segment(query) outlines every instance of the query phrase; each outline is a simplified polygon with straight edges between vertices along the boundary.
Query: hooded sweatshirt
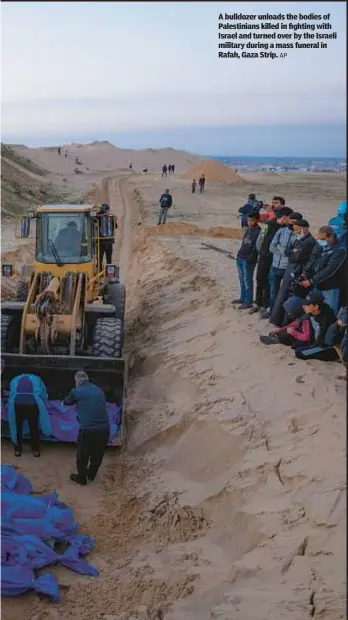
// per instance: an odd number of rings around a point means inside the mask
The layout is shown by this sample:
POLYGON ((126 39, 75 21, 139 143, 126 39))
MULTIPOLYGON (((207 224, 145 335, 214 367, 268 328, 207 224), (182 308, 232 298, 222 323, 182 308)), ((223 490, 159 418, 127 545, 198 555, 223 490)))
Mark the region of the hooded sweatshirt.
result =
POLYGON ((289 260, 288 256, 286 256, 285 252, 293 239, 293 232, 286 226, 282 226, 275 234, 270 245, 270 251, 273 255, 272 267, 282 270, 284 270, 288 267, 289 260))

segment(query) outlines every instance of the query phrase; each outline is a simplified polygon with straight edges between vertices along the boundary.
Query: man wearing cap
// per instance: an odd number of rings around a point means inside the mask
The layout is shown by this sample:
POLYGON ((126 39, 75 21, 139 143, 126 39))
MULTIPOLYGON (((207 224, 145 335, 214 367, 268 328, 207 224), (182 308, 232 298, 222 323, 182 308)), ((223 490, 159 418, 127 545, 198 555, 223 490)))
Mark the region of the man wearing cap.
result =
POLYGON ((304 266, 308 261, 316 241, 309 231, 309 224, 307 220, 301 219, 292 223, 293 229, 293 233, 288 247, 285 253, 289 260, 277 297, 269 318, 271 323, 279 327, 281 326, 284 318, 284 309, 283 305, 291 293, 292 288, 294 284, 298 279, 303 270, 304 266))

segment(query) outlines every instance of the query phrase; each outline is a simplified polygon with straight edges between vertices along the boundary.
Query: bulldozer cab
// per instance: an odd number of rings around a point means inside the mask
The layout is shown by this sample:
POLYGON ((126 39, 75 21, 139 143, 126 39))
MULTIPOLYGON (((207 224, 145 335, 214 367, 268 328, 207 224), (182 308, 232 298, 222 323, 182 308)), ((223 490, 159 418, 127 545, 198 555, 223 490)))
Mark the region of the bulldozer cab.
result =
POLYGON ((37 214, 36 231, 36 260, 41 263, 50 264, 54 263, 59 264, 67 264, 71 265, 92 262, 94 250, 93 245, 93 221, 89 212, 54 213, 42 212, 37 214))
POLYGON ((117 225, 114 216, 105 214, 105 205, 98 205, 94 207, 90 205, 44 205, 35 211, 30 211, 21 220, 19 237, 26 238, 30 237, 31 220, 36 219, 36 260, 41 266, 36 265, 36 272, 44 265, 57 265, 61 267, 65 265, 85 265, 89 263, 93 263, 92 275, 102 271, 102 266, 100 262, 100 243, 106 240, 114 241, 114 232, 117 225))

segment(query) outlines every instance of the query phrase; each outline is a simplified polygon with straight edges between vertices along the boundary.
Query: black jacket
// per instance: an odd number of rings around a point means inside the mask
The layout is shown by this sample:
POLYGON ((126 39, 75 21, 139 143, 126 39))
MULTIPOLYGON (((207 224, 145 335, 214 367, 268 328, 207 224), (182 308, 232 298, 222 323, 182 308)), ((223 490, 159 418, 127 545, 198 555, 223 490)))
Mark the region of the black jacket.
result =
POLYGON ((162 208, 170 208, 172 205, 172 197, 169 193, 166 193, 162 194, 159 201, 162 208))
POLYGON ((267 230, 262 243, 259 253, 259 258, 274 257, 270 251, 270 245, 276 232, 280 228, 280 224, 278 224, 276 218, 267 223, 267 230))
MULTIPOLYGON (((336 316, 333 310, 324 302, 321 307, 321 311, 319 315, 312 317, 320 326, 320 331, 316 338, 315 337, 314 330, 312 330, 311 339, 314 345, 321 347, 325 345, 326 341, 326 337, 329 327, 336 322, 336 316)), ((311 315, 305 314, 300 318, 300 322, 306 319, 311 319, 311 315)))
POLYGON ((258 256, 256 246, 257 239, 262 229, 258 226, 257 227, 247 228, 245 233, 243 237, 242 243, 239 250, 237 254, 237 258, 244 259, 250 264, 256 264, 258 256))
POLYGON ((317 244, 314 238, 310 233, 301 239, 296 239, 294 243, 290 244, 287 250, 285 250, 285 255, 289 257, 289 268, 293 271, 295 275, 299 275, 302 273, 304 265, 307 263, 310 258, 313 248, 317 244))
POLYGON ((304 272, 310 281, 312 285, 320 290, 343 289, 344 281, 344 271, 346 267, 346 261, 347 255, 346 248, 340 244, 338 240, 334 243, 326 246, 322 248, 316 244, 313 250, 309 261, 304 268, 304 272))

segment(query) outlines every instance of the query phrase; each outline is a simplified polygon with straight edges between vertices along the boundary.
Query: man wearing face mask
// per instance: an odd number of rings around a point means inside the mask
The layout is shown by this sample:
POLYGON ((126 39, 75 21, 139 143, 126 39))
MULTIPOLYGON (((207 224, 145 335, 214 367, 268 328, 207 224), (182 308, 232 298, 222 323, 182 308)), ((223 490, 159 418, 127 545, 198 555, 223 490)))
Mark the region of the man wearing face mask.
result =
POLYGON ((339 307, 340 292, 343 297, 344 275, 347 255, 346 248, 339 243, 339 239, 330 226, 324 226, 319 229, 317 237, 317 245, 313 250, 310 260, 305 267, 301 276, 301 281, 300 285, 305 289, 311 289, 315 288, 321 291, 327 303, 337 314, 339 307))
POLYGON ((290 243, 285 251, 285 256, 287 256, 289 261, 274 305, 270 317, 270 322, 276 326, 281 327, 283 322, 285 313, 283 305, 290 295, 293 285, 298 279, 309 259, 316 241, 309 231, 309 222, 303 219, 291 221, 293 234, 290 239, 290 243))

